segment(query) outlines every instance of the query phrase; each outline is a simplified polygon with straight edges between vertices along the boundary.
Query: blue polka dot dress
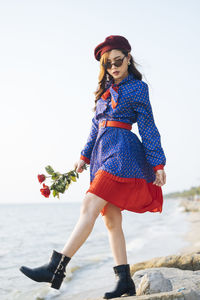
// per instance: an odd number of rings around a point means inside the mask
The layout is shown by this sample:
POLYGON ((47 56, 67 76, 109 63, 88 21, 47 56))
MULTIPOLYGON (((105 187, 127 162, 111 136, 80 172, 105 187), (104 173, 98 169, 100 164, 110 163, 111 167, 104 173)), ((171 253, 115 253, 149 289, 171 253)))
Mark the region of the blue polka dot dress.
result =
POLYGON ((127 210, 139 213, 143 213, 147 211, 154 212, 162 212, 163 199, 162 188, 154 184, 156 170, 163 169, 166 163, 166 158, 161 143, 161 137, 155 124, 152 109, 149 98, 148 86, 144 81, 136 79, 132 72, 118 84, 114 84, 112 80, 108 82, 104 94, 98 99, 95 113, 92 119, 91 129, 86 143, 80 154, 80 158, 90 165, 90 184, 89 188, 85 193, 90 192, 102 198, 108 202, 101 212, 102 216, 106 214, 106 208, 109 203, 116 205, 122 210, 127 210), (118 121, 125 123, 132 124, 137 123, 142 142, 135 133, 128 129, 116 127, 98 127, 103 120, 118 121))

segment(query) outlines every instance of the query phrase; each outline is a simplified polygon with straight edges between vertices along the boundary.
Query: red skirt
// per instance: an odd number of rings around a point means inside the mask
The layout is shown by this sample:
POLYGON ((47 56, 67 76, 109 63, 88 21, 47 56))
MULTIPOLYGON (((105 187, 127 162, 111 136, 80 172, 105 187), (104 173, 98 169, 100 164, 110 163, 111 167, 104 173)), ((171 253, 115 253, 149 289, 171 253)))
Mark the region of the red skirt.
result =
MULTIPOLYGON (((138 213, 151 212, 162 212, 163 200, 162 188, 156 185, 151 182, 148 183, 145 179, 135 178, 125 178, 113 175, 101 169, 96 172, 95 177, 91 183, 89 188, 86 192, 90 192, 102 198, 108 202, 113 204, 120 208, 120 210, 127 210, 138 213)), ((101 215, 104 216, 106 212, 107 203, 101 211, 101 215)))

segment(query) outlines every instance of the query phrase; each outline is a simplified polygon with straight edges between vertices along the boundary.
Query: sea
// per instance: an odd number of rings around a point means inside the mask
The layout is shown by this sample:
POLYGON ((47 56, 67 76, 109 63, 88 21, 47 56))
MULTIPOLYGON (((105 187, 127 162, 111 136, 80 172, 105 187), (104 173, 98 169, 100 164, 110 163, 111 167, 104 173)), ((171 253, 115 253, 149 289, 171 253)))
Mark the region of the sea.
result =
MULTIPOLYGON (((81 203, 62 202, 59 199, 57 203, 30 203, 0 204, 0 300, 40 300, 44 299, 69 300, 81 300, 93 297, 102 297, 104 293, 113 290, 115 283, 113 268, 115 264, 109 244, 108 233, 101 214, 98 217, 91 233, 85 242, 74 255, 71 260, 66 269, 66 276, 59 290, 55 290, 47 283, 39 283, 30 279, 20 272, 19 268, 23 265, 34 268, 42 265, 48 262, 53 250, 61 251, 78 220, 80 213, 81 203)), ((156 213, 146 212, 141 214, 132 212, 126 210, 122 211, 123 222, 122 223, 126 243, 128 263, 132 264, 156 257, 174 254, 189 244, 184 240, 184 236, 189 229, 189 224, 181 207, 178 199, 164 199, 163 208, 162 213, 156 213)))

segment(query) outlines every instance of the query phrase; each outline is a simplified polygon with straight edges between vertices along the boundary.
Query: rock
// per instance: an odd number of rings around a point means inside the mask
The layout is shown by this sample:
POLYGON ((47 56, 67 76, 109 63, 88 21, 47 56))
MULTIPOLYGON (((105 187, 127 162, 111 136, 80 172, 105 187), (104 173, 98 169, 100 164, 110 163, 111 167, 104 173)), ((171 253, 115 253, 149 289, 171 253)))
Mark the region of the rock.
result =
MULTIPOLYGON (((170 289, 175 292, 179 292, 179 289, 183 289, 180 291, 183 293, 187 291, 190 295, 191 298, 181 298, 190 300, 195 299, 200 299, 200 271, 181 270, 176 268, 161 267, 163 268, 152 268, 138 271, 134 273, 133 279, 135 283, 136 287, 136 292, 137 296, 140 296, 142 291, 144 294, 154 293, 160 290, 160 291, 164 292, 163 289, 168 289, 168 291, 163 294, 167 297, 167 294, 170 295, 169 290, 170 289), (158 284, 155 283, 156 278, 160 278, 158 284), (162 276, 158 275, 158 272, 163 275, 162 276), (165 286, 163 288, 162 285, 164 282, 165 286), (170 285, 169 283, 170 280, 170 285)), ((177 298, 156 298, 159 299, 175 299, 177 298)), ((155 299, 153 298, 145 298, 148 299, 155 299)))
POLYGON ((156 293, 172 291, 172 285, 170 280, 164 277, 162 273, 159 271, 155 271, 150 273, 145 273, 141 280, 137 289, 137 295, 151 294, 156 293))
POLYGON ((191 270, 193 271, 200 270, 200 250, 199 252, 195 252, 178 255, 172 255, 160 257, 158 257, 142 262, 137 263, 130 266, 131 275, 133 276, 134 273, 139 270, 151 268, 158 268, 162 267, 177 268, 184 270, 191 270))

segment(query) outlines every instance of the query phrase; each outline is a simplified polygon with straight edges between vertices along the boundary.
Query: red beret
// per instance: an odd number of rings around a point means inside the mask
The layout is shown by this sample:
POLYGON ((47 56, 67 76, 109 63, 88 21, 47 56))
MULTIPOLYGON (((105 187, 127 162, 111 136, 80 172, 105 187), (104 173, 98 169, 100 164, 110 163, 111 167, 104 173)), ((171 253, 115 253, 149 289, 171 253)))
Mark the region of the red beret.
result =
POLYGON ((126 38, 122 36, 118 35, 111 35, 107 37, 106 38, 106 39, 101 43, 95 47, 94 54, 96 60, 100 61, 101 55, 104 53, 113 49, 118 49, 127 50, 129 53, 131 50, 131 46, 126 38))

